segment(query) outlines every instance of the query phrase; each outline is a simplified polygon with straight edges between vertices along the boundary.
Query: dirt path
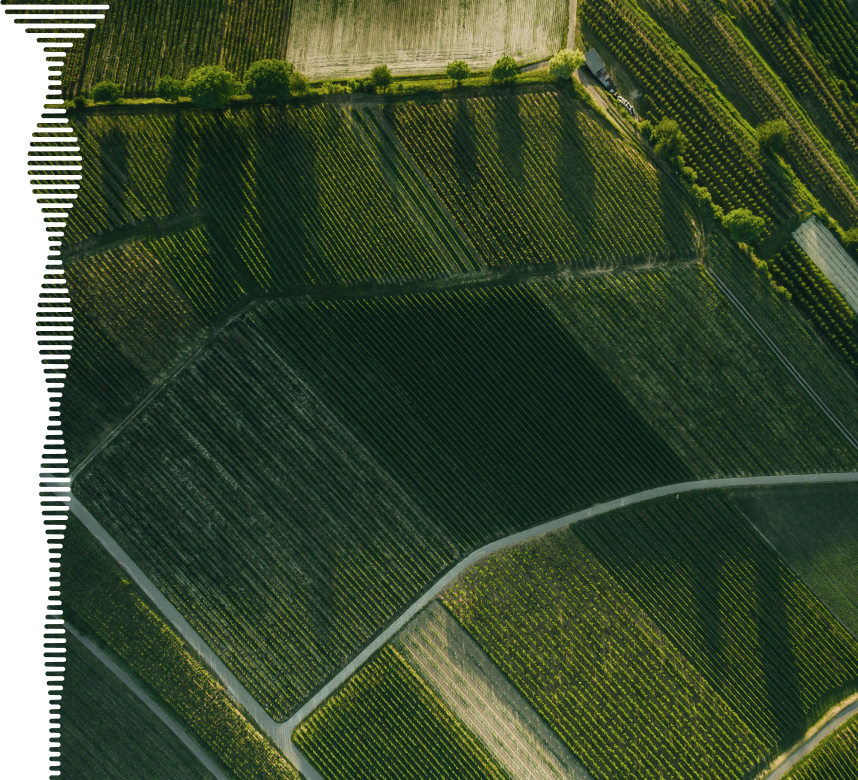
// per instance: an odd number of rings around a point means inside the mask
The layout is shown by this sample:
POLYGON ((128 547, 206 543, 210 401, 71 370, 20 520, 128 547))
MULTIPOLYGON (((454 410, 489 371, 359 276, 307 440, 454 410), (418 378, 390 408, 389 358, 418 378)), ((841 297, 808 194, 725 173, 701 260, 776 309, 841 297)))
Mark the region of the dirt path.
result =
POLYGON ((858 693, 837 707, 833 708, 823 719, 812 728, 802 743, 793 749, 790 753, 783 755, 775 761, 775 768, 767 774, 761 776, 760 780, 780 780, 800 761, 808 755, 824 740, 847 722, 850 718, 858 713, 858 693))
POLYGON ((661 497, 711 489, 835 482, 858 482, 858 472, 828 474, 791 475, 712 479, 701 480, 654 488, 591 507, 550 521, 484 546, 469 555, 435 583, 394 620, 349 663, 331 679, 286 722, 276 722, 270 717, 187 621, 84 506, 71 494, 69 508, 95 536, 164 615, 179 635, 195 649, 221 681, 252 717, 260 729, 268 735, 308 780, 323 780, 310 763, 291 742, 292 731, 331 694, 466 569, 496 551, 611 511, 661 497))
POLYGON ((65 623, 64 628, 79 641, 158 717, 165 725, 217 780, 231 780, 212 760, 194 740, 190 738, 186 731, 151 698, 145 691, 91 640, 87 637, 82 635, 69 623, 65 623))

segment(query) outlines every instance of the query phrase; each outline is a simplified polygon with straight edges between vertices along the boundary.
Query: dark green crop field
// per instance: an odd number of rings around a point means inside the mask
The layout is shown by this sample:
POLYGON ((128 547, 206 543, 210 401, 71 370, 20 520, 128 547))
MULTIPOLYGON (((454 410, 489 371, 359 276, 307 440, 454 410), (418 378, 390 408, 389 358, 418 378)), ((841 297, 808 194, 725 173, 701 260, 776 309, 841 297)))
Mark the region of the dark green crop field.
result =
POLYGON ((785 776, 785 780, 850 780, 858 775, 858 716, 855 716, 836 732, 813 750, 811 754, 803 760, 785 776))
POLYGON ((79 641, 67 633, 65 639, 66 656, 61 709, 62 746, 61 773, 63 780, 151 780, 212 780, 212 776, 137 696, 133 693, 79 641))
POLYGON ((730 494, 730 500, 749 520, 820 599, 824 602, 851 633, 858 639, 858 487, 854 484, 823 484, 740 491, 730 494))
POLYGON ((725 500, 715 495, 664 500, 643 507, 622 510, 576 526, 576 533, 769 749, 789 745, 845 695, 858 689, 858 642, 850 636, 753 529, 725 500))
POLYGON ((522 288, 497 289, 304 304, 277 302, 258 307, 231 326, 127 427, 75 481, 75 493, 190 620, 275 719, 285 717, 440 573, 475 546, 591 503, 693 476, 599 371, 535 297, 522 288))
POLYGON ((682 193, 636 149, 619 138, 561 94, 545 93, 467 100, 401 104, 384 110, 401 140, 490 268, 503 268, 561 264, 576 267, 608 267, 653 259, 692 258, 697 252, 692 212, 682 193))
POLYGON ((508 776, 482 744, 455 716, 394 648, 387 646, 337 691, 296 730, 292 739, 328 780, 422 780, 428 777, 455 780, 510 780, 508 776))

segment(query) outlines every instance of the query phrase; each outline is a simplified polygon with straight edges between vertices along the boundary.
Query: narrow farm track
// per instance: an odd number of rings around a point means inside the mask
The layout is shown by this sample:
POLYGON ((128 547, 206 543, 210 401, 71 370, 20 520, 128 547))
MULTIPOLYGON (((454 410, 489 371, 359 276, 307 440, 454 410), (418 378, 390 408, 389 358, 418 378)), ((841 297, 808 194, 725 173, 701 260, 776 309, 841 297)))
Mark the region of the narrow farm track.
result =
POLYGON ((94 643, 87 637, 81 634, 69 623, 65 623, 64 628, 79 641, 134 694, 151 710, 197 759, 217 780, 231 780, 209 757, 195 741, 191 739, 184 729, 177 723, 127 674, 94 643))
POLYGON ((839 431, 855 450, 858 451, 858 440, 833 413, 795 367, 791 363, 738 299, 717 275, 707 266, 706 270, 716 285, 729 300, 759 336, 817 406, 839 431))
POLYGON ((179 635, 195 649, 238 702, 308 780, 323 780, 311 764, 297 749, 291 739, 292 732, 301 722, 430 602, 467 568, 494 552, 587 519, 621 508, 667 496, 711 489, 818 483, 858 482, 858 472, 789 475, 699 480, 654 488, 591 507, 550 521, 481 547, 452 568, 393 621, 348 664, 330 680, 286 722, 276 722, 269 716, 187 621, 84 506, 70 493, 69 508, 101 543, 163 614, 179 635))
POLYGON ((835 711, 830 720, 821 727, 817 730, 789 753, 783 762, 776 766, 776 768, 766 775, 761 776, 760 780, 779 780, 787 775, 796 764, 811 753, 819 744, 843 725, 854 715, 858 714, 858 700, 854 700, 853 703, 839 711, 835 711))

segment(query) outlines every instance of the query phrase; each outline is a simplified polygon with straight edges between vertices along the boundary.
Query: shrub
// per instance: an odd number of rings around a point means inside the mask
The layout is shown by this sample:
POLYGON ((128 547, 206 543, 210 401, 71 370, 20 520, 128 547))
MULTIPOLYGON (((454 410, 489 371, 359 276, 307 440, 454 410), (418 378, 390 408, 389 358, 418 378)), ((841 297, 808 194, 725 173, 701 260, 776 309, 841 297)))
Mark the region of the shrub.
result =
POLYGON ((854 252, 858 252, 858 227, 854 227, 844 233, 843 242, 846 247, 854 252))
POLYGON ((298 96, 306 95, 309 91, 309 83, 306 77, 295 69, 290 75, 289 86, 292 94, 298 96))
POLYGON ((170 102, 176 102, 185 92, 185 83, 170 76, 163 76, 156 81, 155 89, 156 95, 163 100, 170 102))
POLYGON ((460 87, 463 81, 470 77, 471 73, 470 67, 466 62, 459 60, 448 63, 446 70, 447 77, 451 79, 456 87, 460 87))
POLYGON ((723 222, 724 227, 728 229, 733 240, 739 242, 750 242, 759 236, 763 232, 765 225, 763 218, 755 215, 749 210, 744 208, 740 208, 732 211, 724 217, 723 222))
POLYGON ((515 60, 509 56, 504 56, 497 60, 491 71, 491 81, 501 84, 514 81, 518 74, 518 66, 515 60))
POLYGON ((360 88, 359 81, 353 78, 348 80, 347 85, 347 92, 357 92, 360 88))
POLYGON ((81 109, 86 107, 88 103, 87 99, 82 95, 76 95, 73 99, 73 104, 76 109, 81 109))
POLYGON ((255 101, 262 102, 275 101, 281 103, 286 102, 291 95, 291 77, 294 70, 293 64, 285 60, 267 59, 254 62, 245 73, 245 89, 255 101))
POLYGON ((334 84, 330 81, 325 81, 321 86, 321 91, 326 94, 332 94, 334 91, 334 84))
POLYGON ((653 130, 651 122, 648 120, 644 120, 638 123, 638 128, 642 136, 647 139, 650 139, 653 130))
POLYGON ((94 102, 99 103, 116 103, 121 98, 123 91, 119 85, 113 82, 108 81, 104 81, 95 85, 91 91, 91 95, 94 102))
POLYGON ((776 119, 760 124, 755 131, 760 149, 765 153, 776 152, 783 148, 789 139, 790 133, 788 124, 782 119, 776 119))
POLYGON ((698 176, 696 171, 692 168, 687 166, 683 166, 680 171, 680 175, 683 180, 692 185, 696 183, 698 176))
POLYGON ((585 60, 585 54, 577 49, 561 49, 551 59, 549 65, 549 72, 552 76, 563 79, 567 79, 571 78, 575 71, 583 65, 585 60))
POLYGON ((211 109, 225 108, 232 96, 241 92, 242 86, 233 74, 217 64, 212 66, 203 66, 192 70, 186 81, 188 93, 194 103, 204 108, 211 109))
POLYGON ((381 89, 384 93, 393 81, 392 75, 387 65, 379 65, 372 69, 371 77, 370 77, 374 86, 381 89))
POLYGON ((682 157, 687 141, 676 120, 665 118, 660 121, 652 131, 650 139, 654 145, 656 153, 666 158, 677 167, 681 168, 684 163, 682 157))

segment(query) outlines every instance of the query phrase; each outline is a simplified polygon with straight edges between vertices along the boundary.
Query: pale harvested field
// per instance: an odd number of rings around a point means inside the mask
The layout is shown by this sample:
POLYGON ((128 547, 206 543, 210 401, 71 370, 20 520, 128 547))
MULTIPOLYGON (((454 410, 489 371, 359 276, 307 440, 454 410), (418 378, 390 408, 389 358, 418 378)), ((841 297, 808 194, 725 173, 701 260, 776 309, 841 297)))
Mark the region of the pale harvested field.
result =
POLYGON ((517 780, 589 780, 590 776, 556 735, 503 675, 492 661, 439 602, 434 601, 402 630, 396 642, 413 666, 436 691, 453 712, 483 743, 496 760, 517 780))
POLYGON ((820 269, 843 297, 853 310, 858 314, 858 267, 834 236, 821 222, 814 214, 813 215, 793 233, 793 237, 802 249, 820 269))
POLYGON ((373 66, 387 63, 394 75, 442 70, 450 60, 464 59, 474 68, 487 68, 504 54, 528 61, 549 57, 562 47, 568 9, 567 0, 294 0, 286 57, 310 78, 339 77, 368 75, 373 66))

